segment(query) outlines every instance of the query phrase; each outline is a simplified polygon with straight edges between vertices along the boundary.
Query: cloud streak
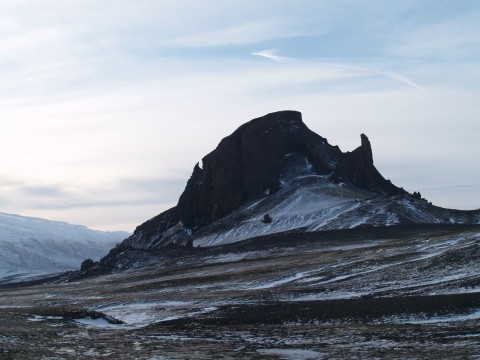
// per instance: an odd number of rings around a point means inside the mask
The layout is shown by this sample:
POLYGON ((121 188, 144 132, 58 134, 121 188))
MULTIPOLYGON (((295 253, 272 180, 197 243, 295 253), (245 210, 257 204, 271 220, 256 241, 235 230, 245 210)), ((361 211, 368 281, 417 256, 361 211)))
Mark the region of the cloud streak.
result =
POLYGON ((263 57, 267 59, 274 60, 272 61, 279 62, 283 62, 287 60, 287 58, 280 56, 277 54, 277 50, 271 49, 272 50, 265 49, 265 50, 254 52, 251 53, 251 55, 263 57))

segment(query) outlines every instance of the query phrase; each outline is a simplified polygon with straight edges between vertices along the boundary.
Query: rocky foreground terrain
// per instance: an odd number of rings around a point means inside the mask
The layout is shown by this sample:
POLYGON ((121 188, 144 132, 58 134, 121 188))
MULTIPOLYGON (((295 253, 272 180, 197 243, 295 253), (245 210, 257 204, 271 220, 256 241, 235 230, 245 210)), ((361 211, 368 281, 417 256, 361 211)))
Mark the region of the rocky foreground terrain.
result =
POLYGON ((480 351, 480 227, 473 225, 410 225, 303 233, 295 232, 270 235, 221 246, 200 248, 170 247, 168 251, 158 252, 148 249, 150 262, 135 269, 73 281, 64 276, 31 286, 9 285, 0 289, 0 359, 147 359, 237 358, 254 359, 433 358, 478 358, 480 351))

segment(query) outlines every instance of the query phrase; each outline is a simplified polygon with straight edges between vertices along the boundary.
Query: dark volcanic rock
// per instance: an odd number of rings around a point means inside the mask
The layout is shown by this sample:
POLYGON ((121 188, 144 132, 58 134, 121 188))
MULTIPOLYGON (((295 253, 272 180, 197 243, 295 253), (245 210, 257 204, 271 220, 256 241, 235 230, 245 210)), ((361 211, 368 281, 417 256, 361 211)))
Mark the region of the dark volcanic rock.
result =
POLYGON ((203 169, 197 163, 176 207, 170 209, 139 226, 134 234, 124 243, 130 247, 146 249, 159 247, 171 243, 188 246, 190 235, 230 213, 248 200, 266 193, 272 194, 280 190, 282 173, 286 169, 288 154, 295 154, 299 158, 305 159, 314 173, 321 175, 329 175, 332 181, 342 182, 383 195, 396 195, 405 193, 404 189, 399 189, 389 181, 384 179, 374 166, 370 142, 365 135, 361 134, 361 146, 352 152, 342 153, 338 147, 330 145, 326 139, 313 132, 303 123, 301 113, 296 111, 279 111, 250 121, 241 126, 233 133, 220 142, 217 148, 203 158, 203 169))
POLYGON ((222 140, 215 150, 203 158, 203 169, 196 165, 185 190, 178 201, 177 212, 185 227, 196 230, 228 214, 253 196, 267 192, 271 194, 280 189, 280 179, 286 164, 286 155, 293 153, 304 156, 313 167, 314 172, 321 175, 333 174, 337 177, 360 188, 390 195, 395 195, 405 193, 383 178, 374 166, 370 142, 364 134, 361 135, 361 146, 350 153, 342 153, 338 147, 328 144, 327 140, 308 129, 302 120, 301 113, 294 111, 281 111, 255 119, 243 125, 232 134, 222 140))
POLYGON ((284 167, 285 155, 291 153, 297 153, 305 155, 318 173, 325 174, 332 172, 341 155, 341 151, 336 147, 331 146, 325 139, 309 130, 303 122, 299 112, 291 111, 281 111, 253 120, 243 125, 232 134, 222 140, 216 149, 203 158, 203 170, 197 165, 177 206, 179 214, 185 226, 195 229, 205 226, 228 214, 248 199, 255 195, 266 191, 273 193, 280 189, 280 177, 284 167))
POLYGON ((342 160, 337 172, 344 177, 354 185, 362 189, 369 190, 380 194, 393 195, 400 195, 406 192, 394 186, 389 180, 385 180, 373 165, 373 158, 371 146, 369 139, 365 134, 361 134, 361 146, 356 149, 352 152, 348 152, 342 155, 342 160))

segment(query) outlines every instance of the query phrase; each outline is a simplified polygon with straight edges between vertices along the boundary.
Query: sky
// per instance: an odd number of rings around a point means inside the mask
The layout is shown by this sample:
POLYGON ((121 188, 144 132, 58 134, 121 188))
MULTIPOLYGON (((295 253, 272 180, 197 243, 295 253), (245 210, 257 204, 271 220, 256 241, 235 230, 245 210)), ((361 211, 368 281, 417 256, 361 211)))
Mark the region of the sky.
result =
POLYGON ((372 144, 375 166, 387 179, 411 192, 418 191, 432 203, 447 208, 472 209, 480 208, 480 1, 454 0, 261 0, 127 0, 0 0, 0 211, 85 225, 96 230, 132 230, 148 219, 175 205, 196 163, 242 123, 271 112, 288 109, 301 111, 305 125, 344 151, 351 151, 360 145, 360 133, 366 133, 372 144))

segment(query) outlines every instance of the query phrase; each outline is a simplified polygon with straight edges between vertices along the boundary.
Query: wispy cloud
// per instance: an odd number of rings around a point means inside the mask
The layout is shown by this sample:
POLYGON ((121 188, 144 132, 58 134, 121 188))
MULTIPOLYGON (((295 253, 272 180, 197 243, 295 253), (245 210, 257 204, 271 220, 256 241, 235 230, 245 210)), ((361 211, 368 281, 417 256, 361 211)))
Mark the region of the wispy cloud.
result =
POLYGON ((425 91, 425 88, 416 82, 409 78, 399 73, 390 70, 386 70, 379 66, 375 67, 366 66, 362 65, 348 64, 343 64, 342 66, 350 67, 359 71, 367 74, 376 75, 391 79, 420 91, 425 91))
POLYGON ((379 71, 378 73, 397 81, 398 81, 414 88, 421 91, 425 91, 425 88, 420 85, 414 81, 401 74, 393 72, 389 72, 379 71))
POLYGON ((266 49, 264 50, 250 53, 253 55, 263 57, 272 60, 276 62, 283 62, 287 60, 287 58, 280 56, 277 54, 277 50, 273 49, 266 49))

